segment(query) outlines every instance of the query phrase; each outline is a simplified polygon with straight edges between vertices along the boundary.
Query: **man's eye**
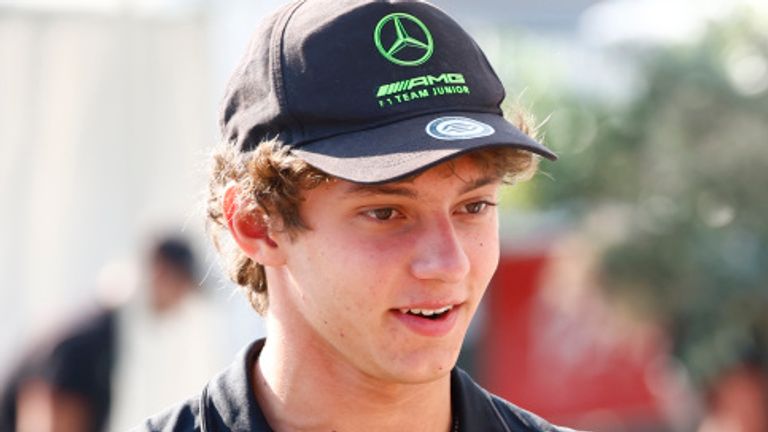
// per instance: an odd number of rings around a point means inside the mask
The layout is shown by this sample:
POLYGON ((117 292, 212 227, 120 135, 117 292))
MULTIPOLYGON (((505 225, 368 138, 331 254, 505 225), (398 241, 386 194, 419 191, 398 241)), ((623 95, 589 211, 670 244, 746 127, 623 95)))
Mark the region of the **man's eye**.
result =
POLYGON ((396 214, 396 210, 392 208, 378 208, 376 209, 369 210, 365 212, 366 215, 372 218, 380 221, 384 221, 392 219, 396 214))
POLYGON ((488 208, 488 206, 496 205, 487 201, 477 201, 479 202, 474 202, 467 204, 464 206, 466 213, 471 214, 478 214, 482 212, 488 208))

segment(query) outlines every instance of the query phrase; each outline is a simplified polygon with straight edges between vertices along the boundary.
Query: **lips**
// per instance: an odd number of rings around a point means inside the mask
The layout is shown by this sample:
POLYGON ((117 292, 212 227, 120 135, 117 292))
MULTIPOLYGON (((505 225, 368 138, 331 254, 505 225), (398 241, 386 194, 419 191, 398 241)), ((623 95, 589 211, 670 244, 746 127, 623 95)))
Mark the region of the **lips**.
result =
POLYGON ((444 304, 440 306, 423 306, 393 309, 392 312, 398 320, 407 328, 411 331, 420 335, 430 337, 438 337, 446 335, 455 327, 461 304, 444 304))

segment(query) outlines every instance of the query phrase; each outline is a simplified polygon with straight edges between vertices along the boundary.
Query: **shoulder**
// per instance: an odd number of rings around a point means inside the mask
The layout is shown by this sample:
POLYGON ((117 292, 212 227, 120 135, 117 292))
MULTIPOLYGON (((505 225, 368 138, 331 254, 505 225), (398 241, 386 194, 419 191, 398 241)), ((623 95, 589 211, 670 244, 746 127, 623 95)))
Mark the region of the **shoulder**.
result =
POLYGON ((456 367, 452 374, 452 395, 454 404, 458 408, 462 431, 474 432, 487 431, 512 432, 576 432, 571 429, 555 426, 540 417, 509 402, 489 392, 474 381, 470 376, 456 367))
POLYGON ((169 408, 148 419, 141 425, 131 430, 133 431, 150 432, 194 432, 201 431, 202 418, 200 414, 200 401, 199 397, 194 397, 184 402, 169 408))
POLYGON ((488 393, 497 414, 508 425, 514 425, 519 428, 524 429, 511 429, 514 431, 520 430, 542 432, 578 432, 572 429, 553 425, 537 415, 523 409, 495 395, 488 393))

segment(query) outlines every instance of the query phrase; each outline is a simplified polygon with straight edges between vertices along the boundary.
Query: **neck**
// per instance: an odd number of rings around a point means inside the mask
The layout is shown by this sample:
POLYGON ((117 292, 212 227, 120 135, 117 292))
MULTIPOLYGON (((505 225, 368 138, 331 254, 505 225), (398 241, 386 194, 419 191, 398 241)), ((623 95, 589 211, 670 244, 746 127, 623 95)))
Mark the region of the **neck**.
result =
POLYGON ((415 430, 433 432, 447 432, 451 430, 450 375, 446 375, 435 381, 423 383, 401 383, 382 380, 355 370, 314 344, 312 338, 287 332, 273 319, 268 316, 269 336, 259 357, 252 370, 255 395, 264 414, 273 429, 279 432, 297 431, 331 431, 371 430, 390 431, 415 430))

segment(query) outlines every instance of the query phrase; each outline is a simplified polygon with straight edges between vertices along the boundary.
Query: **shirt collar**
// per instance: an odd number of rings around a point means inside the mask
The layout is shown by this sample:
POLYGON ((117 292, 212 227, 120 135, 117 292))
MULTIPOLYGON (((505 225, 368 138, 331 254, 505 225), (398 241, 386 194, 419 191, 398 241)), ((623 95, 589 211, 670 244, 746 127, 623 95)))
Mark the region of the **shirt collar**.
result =
POLYGON ((240 351, 232 365, 212 380, 206 387, 202 396, 201 415, 204 425, 204 431, 215 431, 224 430, 239 431, 272 432, 256 400, 253 392, 251 368, 262 349, 264 345, 264 338, 255 341, 240 351))
MULTIPOLYGON (((255 398, 253 391, 251 368, 263 348, 265 339, 258 339, 241 350, 236 359, 228 368, 212 380, 205 389, 202 396, 201 413, 204 425, 203 431, 231 430, 236 431, 272 432, 255 398)), ((480 387, 463 371, 455 367, 451 372, 451 391, 452 406, 459 420, 459 431, 464 432, 488 432, 509 430, 499 418, 488 393, 480 387)))

